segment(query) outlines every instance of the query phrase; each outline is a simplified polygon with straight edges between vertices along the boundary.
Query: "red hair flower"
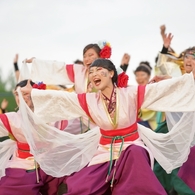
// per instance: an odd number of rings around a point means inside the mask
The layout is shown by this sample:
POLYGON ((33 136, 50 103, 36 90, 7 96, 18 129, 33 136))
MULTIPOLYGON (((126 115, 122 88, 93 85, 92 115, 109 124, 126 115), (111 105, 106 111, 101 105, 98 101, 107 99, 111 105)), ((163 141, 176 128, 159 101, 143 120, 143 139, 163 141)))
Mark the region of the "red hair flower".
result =
POLYGON ((102 44, 104 45, 100 52, 100 57, 105 59, 110 58, 111 54, 111 47, 109 43, 105 42, 102 44))
POLYGON ((39 82, 38 84, 34 84, 32 87, 37 89, 44 90, 46 89, 46 84, 42 83, 44 82, 39 82))
POLYGON ((122 73, 118 75, 118 77, 117 86, 123 88, 123 87, 127 87, 128 82, 129 78, 127 74, 124 73, 126 72, 122 72, 122 73))

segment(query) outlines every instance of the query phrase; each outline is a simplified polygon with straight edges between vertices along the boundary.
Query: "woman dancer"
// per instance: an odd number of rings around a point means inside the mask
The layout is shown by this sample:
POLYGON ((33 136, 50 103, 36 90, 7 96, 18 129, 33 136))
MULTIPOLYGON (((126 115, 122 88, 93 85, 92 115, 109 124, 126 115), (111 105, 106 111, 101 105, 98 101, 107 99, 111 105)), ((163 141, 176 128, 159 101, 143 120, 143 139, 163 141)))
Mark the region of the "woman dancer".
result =
MULTIPOLYGON (((68 194, 104 194, 111 188, 113 194, 167 194, 158 182, 151 169, 152 163, 152 157, 148 158, 149 151, 139 137, 140 136, 151 150, 155 157, 169 173, 174 168, 181 165, 186 159, 194 131, 187 129, 177 132, 177 127, 167 134, 157 134, 140 125, 137 126, 137 108, 144 101, 142 107, 154 110, 171 111, 191 111, 195 110, 194 101, 195 95, 191 89, 194 88, 194 78, 193 74, 185 75, 183 77, 169 80, 155 84, 148 85, 145 90, 131 86, 126 88, 117 88, 114 83, 121 84, 121 78, 123 84, 127 84, 127 79, 118 77, 115 67, 110 60, 96 59, 89 68, 89 79, 99 92, 88 94, 72 94, 64 92, 57 92, 33 90, 31 95, 35 106, 35 112, 41 119, 40 123, 34 114, 22 107, 22 112, 29 129, 25 133, 31 135, 30 141, 31 145, 36 146, 36 134, 47 132, 49 127, 41 123, 58 120, 65 118, 69 119, 80 116, 89 116, 101 129, 101 134, 100 143, 97 150, 92 159, 86 159, 87 152, 84 139, 88 140, 88 135, 92 135, 90 131, 84 135, 75 136, 66 134, 60 136, 69 137, 69 140, 60 138, 54 140, 52 135, 51 143, 55 142, 50 148, 41 146, 46 156, 53 154, 57 159, 59 154, 61 159, 65 152, 62 148, 70 147, 69 155, 71 155, 74 160, 75 156, 72 148, 74 148, 82 161, 75 161, 77 164, 81 162, 89 165, 78 172, 73 174, 67 178, 66 182, 68 186, 68 194), (34 122, 31 128, 28 118, 30 116, 36 120, 37 125, 34 122), (167 143, 170 138, 176 139, 176 142, 167 143), (47 105, 53 105, 52 111, 47 109, 47 105), (57 155, 57 149, 61 151, 57 155), (80 153, 84 148, 85 152, 80 153), (174 101, 169 101, 174 97, 174 101), (56 149, 52 148, 55 144, 56 149), (163 157, 165 153, 167 158, 163 157), (32 127, 36 126, 37 130, 32 127), (81 136, 82 140, 78 141, 81 136), (54 105, 54 102, 59 102, 54 105)), ((67 162, 67 158, 62 158, 61 165, 55 160, 55 166, 50 164, 39 162, 41 167, 52 174, 60 175, 61 174, 70 174, 77 170, 75 168, 67 171, 67 167, 63 165, 67 162), (49 171, 56 170, 52 173, 49 171)), ((33 149, 33 154, 44 157, 38 146, 33 149)), ((194 121, 194 117, 188 118, 188 122, 194 121)), ((43 143, 43 139, 39 137, 37 141, 43 143)), ((52 131, 55 136, 57 132, 53 129, 52 131)), ((74 163, 72 163, 71 168, 73 167, 74 163)), ((94 144, 94 148, 98 147, 94 144)), ((186 120, 184 115, 184 121, 186 120)), ((93 143, 91 139, 90 143, 93 143)))

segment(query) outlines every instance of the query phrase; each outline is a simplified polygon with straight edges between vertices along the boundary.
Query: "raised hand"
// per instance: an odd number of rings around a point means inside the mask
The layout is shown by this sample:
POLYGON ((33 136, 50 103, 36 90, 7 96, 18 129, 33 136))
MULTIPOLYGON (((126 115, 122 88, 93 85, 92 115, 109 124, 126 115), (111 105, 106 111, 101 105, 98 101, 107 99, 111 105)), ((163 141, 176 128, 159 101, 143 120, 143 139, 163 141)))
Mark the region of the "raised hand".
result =
POLYGON ((168 79, 173 78, 171 76, 167 75, 158 75, 160 76, 155 76, 150 80, 148 84, 156 83, 157 82, 168 79))
POLYGON ((123 66, 124 65, 128 65, 130 60, 130 55, 126 53, 124 53, 124 54, 121 61, 121 65, 123 66))
POLYGON ((3 99, 2 103, 1 101, 1 109, 4 110, 6 109, 8 105, 8 101, 6 99, 3 99))
POLYGON ((32 57, 32 58, 24 60, 23 62, 26 61, 26 63, 32 63, 33 59, 35 59, 35 57, 32 57))
POLYGON ((173 40, 173 36, 170 32, 167 36, 167 34, 165 34, 163 40, 163 44, 165 48, 169 48, 171 44, 172 38, 173 40))
POLYGON ((18 62, 18 54, 16 54, 13 62, 16 63, 18 62))
POLYGON ((165 25, 161 25, 160 28, 160 32, 163 39, 164 39, 166 28, 166 26, 165 25))

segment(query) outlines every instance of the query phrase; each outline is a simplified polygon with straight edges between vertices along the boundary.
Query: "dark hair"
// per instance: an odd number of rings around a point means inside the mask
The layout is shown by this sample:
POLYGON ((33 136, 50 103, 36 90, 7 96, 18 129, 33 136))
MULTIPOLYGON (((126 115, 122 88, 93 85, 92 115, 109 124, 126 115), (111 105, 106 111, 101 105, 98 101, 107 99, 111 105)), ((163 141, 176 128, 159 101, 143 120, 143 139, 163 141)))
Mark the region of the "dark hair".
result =
POLYGON ((151 71, 152 69, 152 67, 151 67, 149 62, 147 61, 141 61, 139 64, 139 66, 144 65, 148 66, 151 71))
POLYGON ((195 46, 191 47, 190 47, 183 51, 184 55, 185 56, 188 52, 193 51, 195 52, 195 46))
MULTIPOLYGON (((15 89, 16 91, 17 87, 25 87, 27 85, 28 81, 27 79, 25 80, 23 80, 16 84, 15 89)), ((35 83, 31 81, 30 82, 30 83, 32 87, 35 83)))
POLYGON ((150 76, 151 74, 152 67, 151 67, 149 62, 147 61, 143 61, 139 63, 139 65, 134 72, 134 75, 137 71, 138 72, 142 71, 146 73, 150 76))
POLYGON ((96 59, 90 66, 90 68, 93 67, 101 67, 107 69, 109 71, 114 71, 114 76, 112 78, 113 85, 115 82, 117 85, 117 80, 118 76, 117 71, 115 66, 111 61, 107 59, 103 59, 99 58, 100 59, 96 59))
POLYGON ((97 45, 99 44, 88 44, 88 45, 84 47, 83 51, 83 55, 90 49, 94 49, 98 56, 100 56, 100 52, 101 50, 99 46, 97 45))
POLYGON ((83 61, 82 61, 78 59, 74 61, 74 64, 83 64, 83 61))

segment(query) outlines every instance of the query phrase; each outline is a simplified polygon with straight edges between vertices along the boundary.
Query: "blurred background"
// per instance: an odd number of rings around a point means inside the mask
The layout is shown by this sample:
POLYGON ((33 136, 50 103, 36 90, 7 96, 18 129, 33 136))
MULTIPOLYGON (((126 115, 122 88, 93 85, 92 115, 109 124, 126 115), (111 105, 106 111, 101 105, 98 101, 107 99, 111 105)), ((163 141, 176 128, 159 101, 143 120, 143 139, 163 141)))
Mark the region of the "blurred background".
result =
POLYGON ((13 110, 16 106, 13 98, 12 91, 16 83, 13 62, 16 53, 19 53, 18 64, 19 68, 25 58, 34 57, 45 60, 51 60, 64 61, 67 63, 71 63, 77 59, 82 59, 82 50, 88 44, 106 40, 112 45, 112 54, 111 59, 118 67, 124 52, 128 53, 131 57, 129 65, 128 73, 130 77, 129 83, 136 84, 133 72, 138 65, 140 61, 149 61, 151 66, 155 67, 155 59, 163 44, 160 32, 160 26, 165 23, 167 32, 171 32, 174 36, 171 47, 178 53, 191 46, 195 46, 195 25, 193 24, 195 17, 195 0, 171 0, 146 0, 68 0, 7 0, 5 1, 1 0, 0 3, 0 103, 5 97, 9 102, 8 111, 13 110))

